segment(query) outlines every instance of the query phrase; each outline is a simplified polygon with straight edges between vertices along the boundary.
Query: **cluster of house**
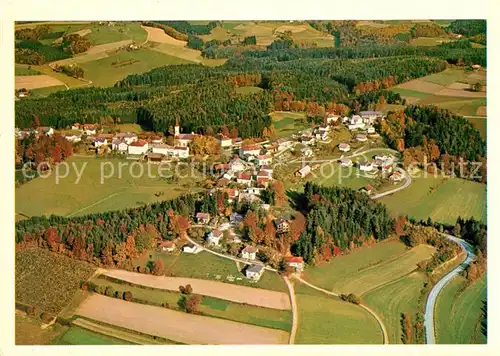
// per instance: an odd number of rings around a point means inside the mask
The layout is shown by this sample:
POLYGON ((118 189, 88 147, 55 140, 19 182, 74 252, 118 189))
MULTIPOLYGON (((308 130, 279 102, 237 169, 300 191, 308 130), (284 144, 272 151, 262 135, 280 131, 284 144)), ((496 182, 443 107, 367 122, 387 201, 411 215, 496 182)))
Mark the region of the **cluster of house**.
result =
POLYGON ((34 136, 43 135, 52 136, 54 133, 54 129, 50 127, 41 126, 36 129, 32 129, 20 130, 19 128, 15 128, 15 136, 19 139, 21 139, 27 137, 31 135, 36 135, 34 136))
POLYGON ((345 116, 341 118, 339 115, 329 114, 326 118, 326 123, 328 124, 336 122, 339 120, 343 123, 347 125, 348 129, 352 131, 355 130, 364 130, 368 134, 375 134, 375 129, 373 126, 377 119, 383 118, 383 113, 378 111, 362 111, 357 115, 353 115, 350 117, 345 116))

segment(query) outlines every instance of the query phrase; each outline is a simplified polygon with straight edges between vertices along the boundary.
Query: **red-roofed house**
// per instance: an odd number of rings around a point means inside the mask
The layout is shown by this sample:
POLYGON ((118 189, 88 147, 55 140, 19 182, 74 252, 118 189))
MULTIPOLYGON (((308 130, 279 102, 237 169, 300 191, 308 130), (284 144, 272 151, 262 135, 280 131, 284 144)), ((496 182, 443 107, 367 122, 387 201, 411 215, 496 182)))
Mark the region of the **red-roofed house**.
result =
POLYGON ((221 230, 215 229, 208 234, 207 239, 208 243, 210 244, 217 245, 218 247, 221 237, 222 239, 223 234, 221 230))
POLYGON ((131 154, 136 155, 140 155, 145 154, 148 150, 148 142, 144 140, 140 140, 133 142, 129 145, 128 149, 128 153, 131 154))
POLYGON ((272 163, 272 156, 270 155, 258 155, 257 157, 258 161, 258 165, 268 165, 272 163))
POLYGON ((243 146, 240 150, 240 155, 244 156, 246 155, 250 155, 255 156, 259 155, 261 150, 261 146, 257 145, 246 145, 248 146, 243 146))
POLYGON ((159 136, 153 136, 150 138, 151 142, 151 143, 156 144, 161 144, 163 142, 163 138, 159 136))
POLYGON ((217 142, 218 142, 222 149, 223 148, 228 148, 232 146, 233 144, 233 140, 230 138, 221 134, 218 134, 216 137, 217 142))
POLYGON ((210 220, 210 214, 208 213, 198 212, 196 215, 197 222, 200 223, 207 224, 210 220))
POLYGON ((256 247, 247 245, 242 251, 242 258, 251 260, 255 260, 256 256, 256 254, 258 251, 258 249, 256 247))
POLYGON ((176 246, 174 242, 172 241, 162 241, 159 245, 160 249, 163 251, 169 252, 173 252, 175 250, 176 246))
POLYGON ((373 191, 373 187, 371 185, 367 185, 362 188, 361 187, 361 191, 365 192, 366 194, 371 195, 373 191))
POLYGON ((95 135, 97 130, 98 125, 96 124, 84 124, 83 127, 84 131, 86 135, 95 135))
POLYGON ((237 183, 242 184, 248 185, 248 187, 251 183, 252 182, 251 175, 247 173, 242 173, 237 176, 237 183))
POLYGON ((302 257, 290 256, 288 257, 284 257, 284 262, 289 266, 295 269, 296 272, 302 272, 304 268, 304 262, 302 257))

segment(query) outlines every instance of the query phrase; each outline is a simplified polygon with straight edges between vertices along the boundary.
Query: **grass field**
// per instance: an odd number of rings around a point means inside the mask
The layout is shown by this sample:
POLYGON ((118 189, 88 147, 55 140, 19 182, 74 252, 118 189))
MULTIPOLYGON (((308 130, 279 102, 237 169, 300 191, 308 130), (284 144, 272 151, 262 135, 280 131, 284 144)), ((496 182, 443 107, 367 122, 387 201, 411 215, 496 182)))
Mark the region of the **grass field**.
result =
POLYGON ((74 260, 68 257, 52 253, 45 249, 31 248, 16 252, 15 275, 15 295, 16 301, 29 305, 37 307, 46 312, 57 313, 61 311, 73 298, 80 286, 80 281, 86 280, 93 274, 95 267, 83 262, 74 260))
POLYGON ((41 320, 28 316, 22 312, 16 311, 15 314, 15 345, 46 345, 52 342, 52 340, 57 339, 62 334, 69 328, 59 325, 61 324, 55 324, 51 327, 43 329, 41 327, 41 320))
POLYGON ((373 289, 388 283, 409 273, 417 268, 417 263, 430 258, 436 249, 426 245, 419 245, 394 258, 383 260, 370 266, 366 266, 356 271, 333 278, 331 275, 323 276, 323 283, 319 283, 313 279, 307 279, 313 283, 324 287, 335 292, 348 294, 353 293, 359 296, 373 289))
POLYGON ((434 221, 445 223, 454 224, 459 216, 466 218, 472 216, 485 222, 486 220, 486 185, 470 181, 457 178, 453 178, 445 179, 440 177, 436 178, 429 176, 430 177, 413 178, 410 186, 401 191, 380 199, 386 205, 393 216, 403 215, 407 215, 418 220, 426 220, 429 216, 434 221))
POLYGON ((242 94, 253 94, 262 92, 263 90, 262 88, 251 86, 247 86, 243 87, 239 87, 235 89, 236 92, 242 94))
POLYGON ((15 76, 23 76, 38 75, 42 74, 40 72, 32 68, 31 66, 16 64, 15 67, 15 76))
MULTIPOLYGON (((248 324, 278 329, 286 331, 290 331, 291 325, 291 311, 274 309, 242 304, 203 295, 199 311, 202 315, 221 318, 248 324)), ((134 298, 152 302, 157 304, 168 303, 170 309, 180 310, 177 303, 181 295, 179 292, 175 292, 158 289, 148 289, 116 283, 110 281, 102 278, 96 278, 92 281, 98 285, 113 286, 115 291, 131 291, 134 298)))
POLYGON ((57 345, 128 345, 132 343, 126 341, 98 333, 76 326, 71 326, 67 331, 55 340, 52 344, 57 345))
MULTIPOLYGON (((195 191, 194 178, 179 179, 179 183, 168 183, 159 175, 157 166, 149 166, 145 163, 132 163, 136 161, 115 158, 103 159, 93 158, 73 157, 68 160, 69 171, 67 178, 61 179, 58 184, 55 172, 48 178, 37 178, 23 185, 16 189, 16 211, 30 216, 37 215, 83 215, 91 213, 122 209, 137 206, 156 201, 171 199, 189 191, 195 191), (101 180, 101 171, 103 176, 114 175, 110 178, 101 180), (138 179, 140 171, 139 164, 145 173, 138 179), (77 181, 78 177, 75 168, 81 173, 81 179, 77 181), (159 192, 164 192, 164 196, 158 197, 154 195, 159 192), (152 178, 148 178, 148 168, 151 173, 152 178), (119 167, 122 163, 121 176, 119 167)), ((66 167, 60 166, 60 176, 65 175, 66 167)))
POLYGON ((461 287, 465 281, 464 277, 459 276, 450 281, 443 289, 437 299, 435 315, 436 339, 437 343, 442 344, 482 344, 486 343, 486 337, 482 334, 480 322, 481 318, 481 309, 484 301, 487 297, 486 275, 461 292, 461 287))
POLYGON ((417 307, 419 295, 425 281, 424 276, 420 273, 415 273, 406 276, 372 291, 363 296, 363 302, 373 309, 377 313, 384 323, 388 333, 389 343, 394 344, 402 344, 402 339, 401 314, 407 312, 414 316, 417 311, 417 307))
POLYGON ((353 304, 341 301, 339 298, 327 295, 296 282, 295 289, 298 308, 298 325, 295 343, 298 344, 381 344, 383 340, 382 334, 379 326, 373 316, 363 309, 353 304))
POLYGON ((467 119, 480 133, 482 138, 485 139, 487 138, 487 121, 485 117, 484 118, 480 117, 467 117, 467 119))
POLYGON ((148 260, 154 261, 161 258, 164 263, 166 274, 173 277, 182 277, 206 279, 215 280, 218 274, 221 281, 226 281, 226 277, 230 275, 243 278, 230 283, 248 286, 251 286, 288 293, 288 290, 282 278, 276 273, 269 271, 265 271, 260 280, 256 283, 250 283, 238 269, 235 262, 225 259, 203 251, 194 255, 192 254, 180 253, 176 255, 171 255, 159 252, 153 251, 134 262, 134 266, 145 266, 148 260))
POLYGON ((444 37, 420 37, 416 38, 412 38, 410 41, 410 45, 415 46, 437 46, 443 43, 452 41, 452 39, 444 37))
POLYGON ((93 61, 82 63, 81 66, 85 71, 85 78, 91 80, 95 86, 111 86, 128 75, 133 74, 138 74, 146 72, 154 68, 166 65, 190 63, 183 59, 147 49, 141 49, 133 52, 123 51, 105 58, 93 61))
POLYGON ((43 88, 39 88, 31 90, 30 92, 30 96, 36 98, 41 97, 45 97, 49 95, 58 91, 65 90, 67 88, 63 85, 59 86, 52 86, 43 88))
POLYGON ((310 125, 305 121, 305 117, 306 117, 304 113, 286 112, 271 112, 270 115, 274 123, 274 126, 276 130, 276 137, 283 137, 292 135, 292 134, 309 127, 310 125))
POLYGON ((88 27, 92 32, 85 36, 87 37, 92 45, 97 45, 121 41, 129 39, 139 44, 145 42, 147 37, 147 32, 141 27, 140 23, 126 23, 116 22, 115 26, 101 25, 96 24, 92 26, 88 27))

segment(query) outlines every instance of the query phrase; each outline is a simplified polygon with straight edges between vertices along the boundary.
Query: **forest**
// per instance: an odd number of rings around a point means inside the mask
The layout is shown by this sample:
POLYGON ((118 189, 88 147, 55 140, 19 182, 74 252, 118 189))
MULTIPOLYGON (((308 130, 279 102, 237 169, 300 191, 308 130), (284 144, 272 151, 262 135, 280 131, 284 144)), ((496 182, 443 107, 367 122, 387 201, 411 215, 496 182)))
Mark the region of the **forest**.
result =
POLYGON ((373 238, 377 241, 385 240, 394 231, 395 221, 390 217, 385 205, 373 201, 364 193, 347 188, 339 187, 325 187, 307 182, 304 188, 304 192, 300 200, 300 209, 306 217, 306 229, 295 243, 292 250, 295 254, 303 257, 307 263, 327 259, 341 251, 349 249, 373 238))
POLYGON ((449 29, 454 33, 461 34, 465 36, 475 36, 481 34, 486 34, 487 25, 485 20, 456 20, 450 23, 449 29))
POLYGON ((466 164, 462 175, 458 164, 460 160, 483 163, 476 175, 480 173, 480 178, 469 178, 486 183, 486 142, 481 138, 479 133, 465 118, 455 115, 448 111, 432 106, 422 106, 408 105, 404 111, 388 113, 386 120, 380 123, 379 128, 390 147, 403 152, 403 163, 405 167, 415 161, 421 164, 425 160, 436 163, 438 167, 467 179, 472 172, 472 164, 466 164))

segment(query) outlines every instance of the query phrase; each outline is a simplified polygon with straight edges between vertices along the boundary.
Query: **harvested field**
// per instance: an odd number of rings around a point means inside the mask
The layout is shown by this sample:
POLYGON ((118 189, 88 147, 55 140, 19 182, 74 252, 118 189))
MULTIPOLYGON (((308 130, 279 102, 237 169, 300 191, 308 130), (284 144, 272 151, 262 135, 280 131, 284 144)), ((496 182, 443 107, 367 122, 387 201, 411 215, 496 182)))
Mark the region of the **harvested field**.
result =
POLYGON ((180 46, 176 44, 166 43, 161 43, 151 42, 148 43, 149 49, 172 56, 176 57, 197 63, 201 63, 202 61, 201 52, 187 47, 180 46))
POLYGON ((150 287, 168 290, 177 291, 180 285, 191 284, 195 293, 207 296, 223 299, 230 301, 283 310, 287 310, 291 309, 289 296, 285 293, 250 287, 240 286, 219 282, 198 279, 175 277, 169 277, 149 275, 136 273, 123 270, 107 270, 104 275, 130 282, 135 284, 148 286, 150 287))
POLYGON ((77 63, 84 63, 89 62, 108 57, 108 52, 114 51, 133 42, 131 40, 125 40, 117 42, 103 44, 91 47, 88 51, 81 55, 54 62, 53 64, 62 65, 77 63))
POLYGON ((308 26, 306 25, 291 26, 287 25, 284 25, 277 28, 276 28, 275 32, 278 32, 283 33, 287 31, 291 31, 293 33, 302 32, 308 29, 308 26))
POLYGON ((91 33, 93 31, 89 29, 82 29, 84 30, 80 30, 72 33, 70 34, 76 34, 82 37, 83 37, 91 33))
MULTIPOLYGON (((429 93, 433 94, 443 90, 443 86, 438 84, 427 82, 423 80, 419 79, 411 81, 398 85, 398 88, 406 89, 415 91, 423 93, 429 93)), ((443 95, 445 94, 441 94, 439 95, 443 95)))
POLYGON ((166 34, 163 29, 145 26, 140 26, 148 32, 148 41, 156 42, 161 43, 165 43, 178 46, 184 46, 188 43, 185 41, 178 40, 166 34))
POLYGON ((288 333, 283 331, 237 323, 235 322, 174 311, 164 308, 128 302, 99 295, 91 295, 79 308, 76 314, 99 321, 137 331, 150 335, 163 337, 178 342, 188 344, 285 344, 288 340, 288 333))
POLYGON ((25 88, 29 90, 39 88, 53 86, 59 86, 64 85, 64 83, 53 77, 46 75, 30 75, 26 76, 15 76, 15 89, 25 88))
MULTIPOLYGON (((436 92, 434 92, 434 94, 442 96, 468 97, 475 98, 483 98, 485 97, 485 93, 486 87, 482 87, 484 91, 479 92, 475 92, 462 89, 453 89, 449 87, 448 87, 436 92)), ((470 86, 466 84, 462 84, 468 88, 470 86)), ((462 83, 454 83, 456 84, 460 84, 462 83)))

